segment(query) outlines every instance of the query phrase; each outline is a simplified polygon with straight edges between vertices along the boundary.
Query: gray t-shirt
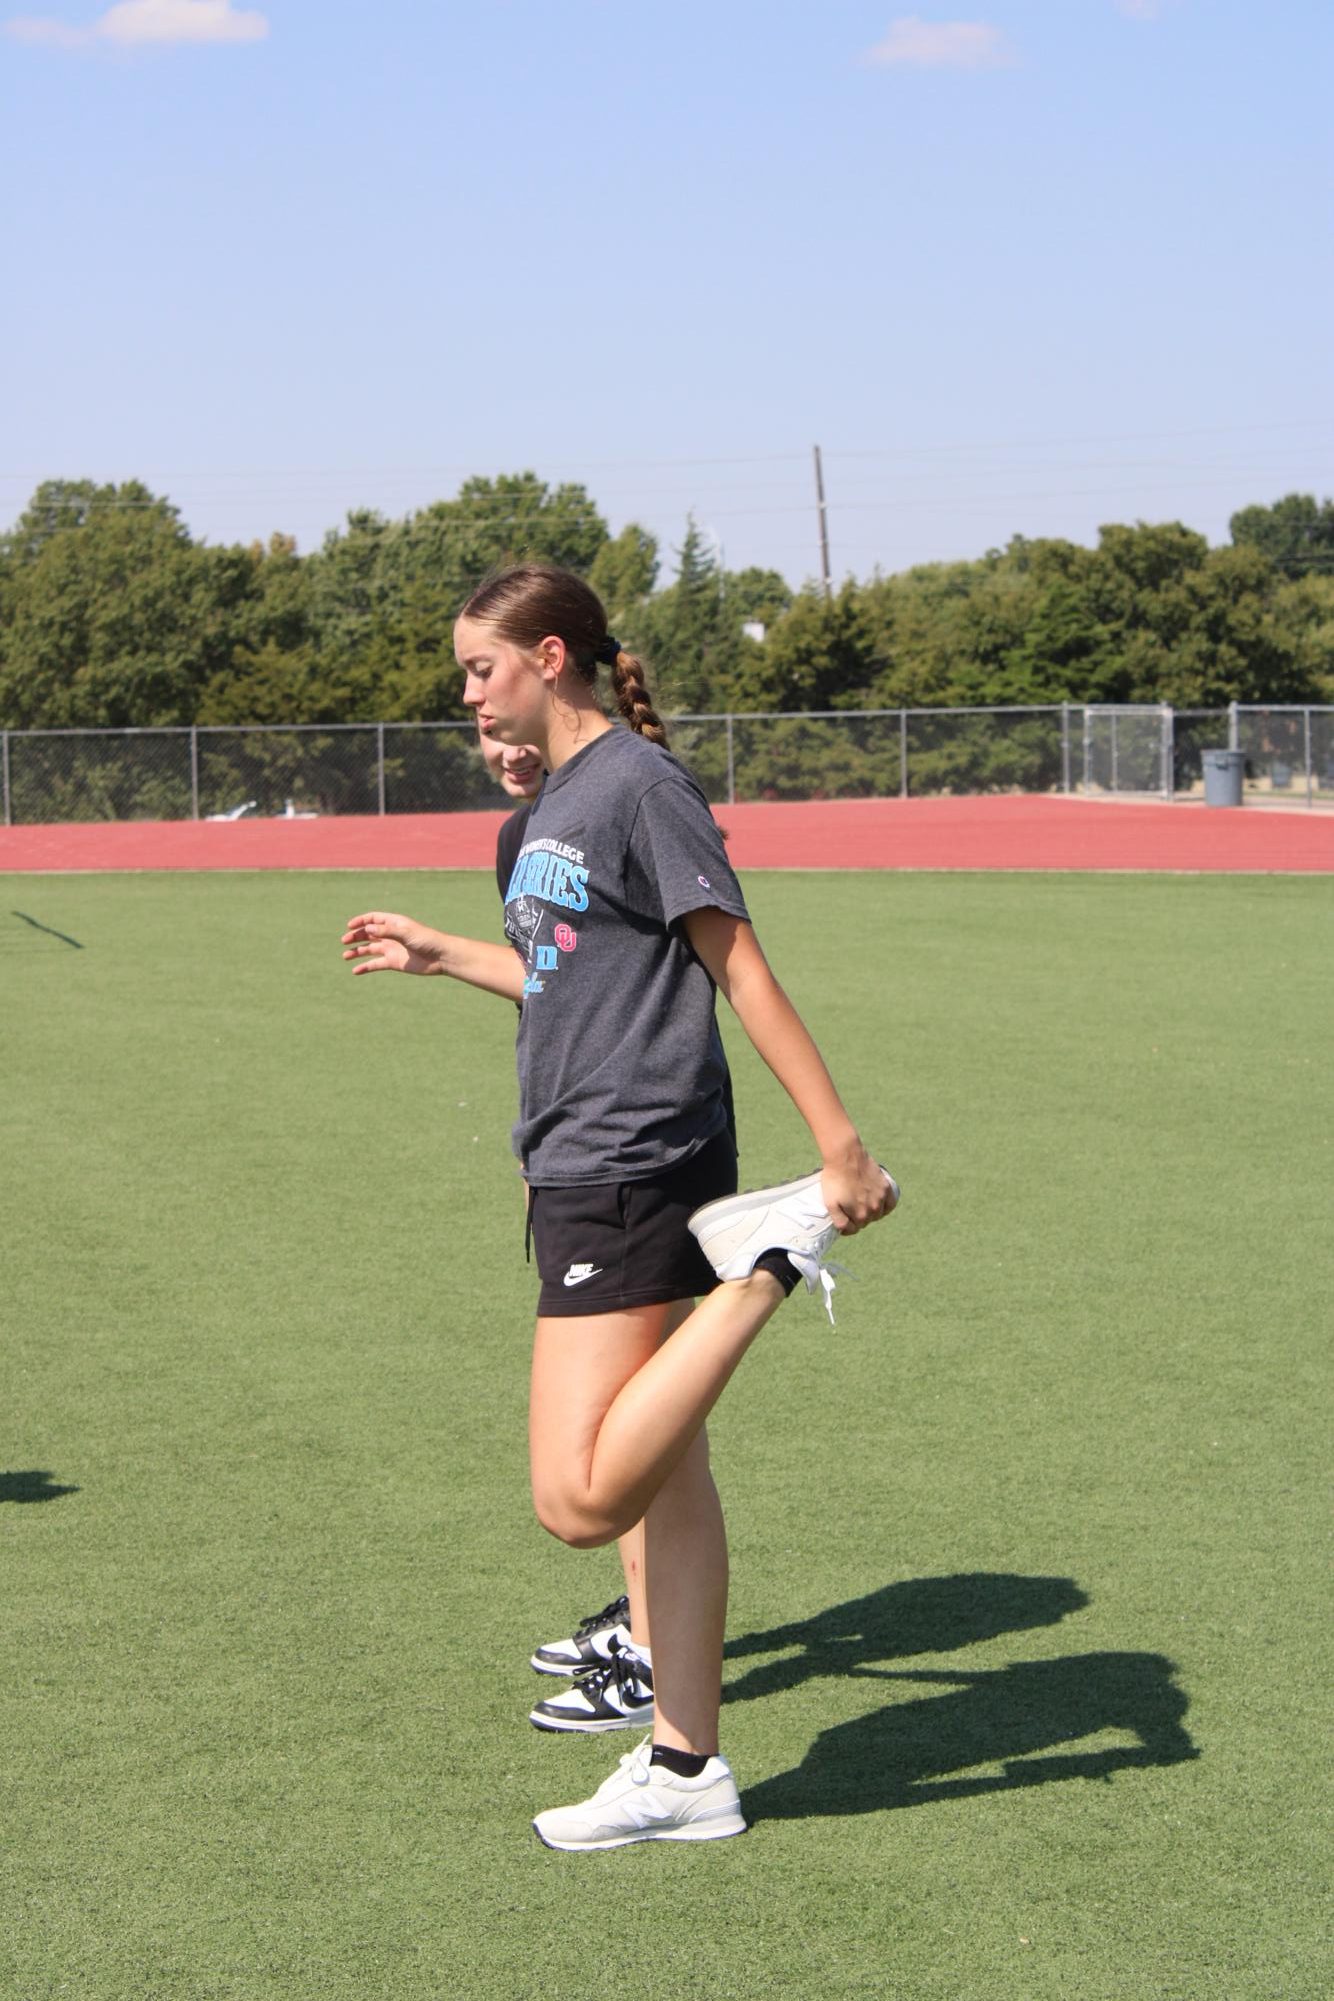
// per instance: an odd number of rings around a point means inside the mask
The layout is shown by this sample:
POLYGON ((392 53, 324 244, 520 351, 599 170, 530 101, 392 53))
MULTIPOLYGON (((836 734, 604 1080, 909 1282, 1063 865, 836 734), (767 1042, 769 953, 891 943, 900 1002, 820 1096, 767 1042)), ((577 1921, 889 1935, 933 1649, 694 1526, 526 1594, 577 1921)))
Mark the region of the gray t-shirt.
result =
POLYGON ((690 1156, 727 1125, 726 1067, 714 1013, 714 983, 690 947, 679 919, 693 910, 713 906, 745 920, 746 906, 703 793, 685 768, 667 751, 621 726, 599 736, 548 778, 533 804, 505 897, 505 932, 525 960, 526 976, 518 1040, 520 1115, 514 1130, 515 1149, 533 1186, 573 1186, 656 1177, 690 1156))

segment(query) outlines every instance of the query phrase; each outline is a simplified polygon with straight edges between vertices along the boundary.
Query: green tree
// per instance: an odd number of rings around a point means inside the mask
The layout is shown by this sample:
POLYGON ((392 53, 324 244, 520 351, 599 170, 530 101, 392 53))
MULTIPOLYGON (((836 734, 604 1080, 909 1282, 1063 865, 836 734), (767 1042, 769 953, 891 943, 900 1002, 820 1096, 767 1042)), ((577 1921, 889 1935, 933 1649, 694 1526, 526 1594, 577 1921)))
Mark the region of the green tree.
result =
MULTIPOLYGON (((1060 539, 1016 539, 976 561, 931 565, 843 586, 831 601, 812 585, 794 595, 779 574, 756 567, 729 574, 691 519, 671 584, 657 590, 657 543, 634 523, 613 539, 589 494, 579 485, 549 487, 531 471, 466 481, 458 492, 397 521, 359 509, 307 559, 282 535, 248 548, 195 545, 172 503, 137 482, 44 481, 0 544, 0 721, 16 728, 448 719, 462 714, 451 632, 461 603, 491 567, 518 558, 550 559, 591 577, 622 640, 645 655, 658 705, 667 713, 1169 700, 1182 706, 1312 701, 1334 690, 1334 553, 1334 503, 1302 495, 1237 512, 1231 546, 1215 550, 1182 523, 1108 524, 1092 550, 1060 539), (754 619, 767 628, 763 644, 741 632, 754 619)), ((791 731, 751 746, 757 784, 794 787, 812 748, 791 731)), ((856 758, 821 775, 830 790, 873 789, 883 781, 871 732, 856 758)), ((717 751, 709 729, 697 733, 700 758, 717 751)), ((966 775, 940 763, 942 784, 966 775)))
POLYGON ((582 485, 570 483, 551 489, 532 471, 492 478, 474 477, 464 482, 455 501, 437 504, 448 513, 463 560, 464 593, 473 588, 492 567, 518 561, 549 561, 587 577, 609 534, 605 521, 582 485))
POLYGON ((461 715, 461 681, 453 655, 452 625, 465 599, 492 568, 515 560, 546 560, 587 573, 609 538, 605 523, 582 486, 549 487, 529 473, 466 481, 455 499, 438 501, 395 523, 369 510, 349 515, 345 530, 330 535, 311 560, 311 618, 328 712, 349 719, 432 720, 461 715))
POLYGON ((1276 595, 1276 613, 1295 636, 1317 692, 1316 699, 1323 704, 1334 702, 1334 577, 1321 574, 1282 584, 1276 595))
POLYGON ((644 655, 655 700, 662 713, 711 713, 728 706, 733 677, 741 652, 739 621, 733 619, 727 607, 724 576, 714 555, 691 517, 678 556, 676 581, 647 601, 628 619, 626 632, 618 635, 644 655))
POLYGON ((245 549, 193 545, 174 508, 134 481, 113 489, 82 483, 42 488, 6 540, 0 692, 0 721, 10 727, 137 727, 187 724, 195 717, 199 691, 230 660, 237 616, 253 586, 254 565, 245 549))
POLYGON ((769 628, 764 645, 749 648, 737 680, 737 707, 749 710, 793 710, 862 707, 874 672, 874 643, 862 591, 850 580, 829 600, 820 587, 811 583, 795 596, 788 610, 769 628))
POLYGON ((83 480, 48 480, 40 483, 15 525, 0 540, 0 552, 7 560, 19 565, 37 560, 51 538, 86 525, 96 512, 140 510, 180 527, 178 511, 164 498, 155 496, 139 481, 127 481, 118 486, 83 480))
POLYGON ((236 725, 343 719, 327 711, 312 635, 309 567, 300 560, 293 537, 275 533, 267 544, 253 543, 247 551, 252 573, 251 588, 236 610, 230 653, 200 690, 196 720, 205 725, 236 725))
POLYGON ((1334 575, 1334 500, 1317 501, 1311 494, 1291 494, 1270 505, 1252 505, 1233 514, 1229 524, 1233 544, 1256 547, 1286 576, 1297 578, 1312 574, 1334 575))
POLYGON ((1260 550, 1243 545, 1210 551, 1202 564, 1159 594, 1145 622, 1158 644, 1133 653, 1138 677, 1130 689, 1131 701, 1164 701, 1180 708, 1225 706, 1230 701, 1283 704, 1318 699, 1320 690, 1316 662, 1292 600, 1283 600, 1279 574, 1260 550))
POLYGON ((962 688, 972 671, 968 619, 970 602, 984 574, 1003 560, 993 556, 980 562, 922 565, 898 575, 876 578, 859 593, 867 629, 868 677, 866 706, 929 706, 963 701, 962 688))
POLYGON ((588 581, 603 602, 612 630, 619 636, 620 629, 640 611, 652 594, 658 574, 658 545, 655 537, 632 522, 616 537, 603 542, 588 572, 588 581))
POLYGON ((758 622, 769 628, 791 608, 796 594, 778 571, 751 565, 741 571, 725 573, 724 586, 728 612, 738 623, 758 622))

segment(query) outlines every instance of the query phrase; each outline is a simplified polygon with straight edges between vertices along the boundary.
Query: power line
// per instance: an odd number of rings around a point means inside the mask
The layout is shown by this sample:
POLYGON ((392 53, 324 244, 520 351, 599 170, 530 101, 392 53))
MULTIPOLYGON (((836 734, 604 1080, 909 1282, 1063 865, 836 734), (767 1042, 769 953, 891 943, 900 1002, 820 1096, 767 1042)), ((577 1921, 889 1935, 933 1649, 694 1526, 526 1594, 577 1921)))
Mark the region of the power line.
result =
MULTIPOLYGON (((970 508, 1136 493, 1156 494, 1215 489, 1244 479, 1261 477, 1269 469, 1219 468, 1204 477, 1147 485, 1141 482, 1102 483, 1092 486, 977 494, 917 491, 909 494, 827 499, 825 503, 831 515, 947 506, 970 508)), ((420 515, 437 506, 449 509, 451 517, 474 515, 497 526, 529 524, 549 518, 550 494, 516 511, 513 496, 498 495, 442 496, 413 510, 420 515)), ((68 509, 84 512, 182 511, 167 495, 140 499, 71 493, 53 495, 39 504, 48 511, 68 509)), ((656 497, 682 499, 693 505, 707 504, 716 518, 745 519, 808 512, 809 501, 757 506, 715 508, 714 497, 684 488, 680 494, 656 497)), ((227 496, 237 502, 281 504, 282 496, 258 494, 227 496)), ((377 514, 379 510, 368 505, 341 510, 345 513, 377 514)), ((1317 487, 1334 482, 1307 475, 1304 483, 1317 487)), ((589 495, 586 503, 591 514, 600 512, 600 501, 589 495)))
MULTIPOLYGON (((475 461, 393 467, 377 466, 306 466, 273 468, 274 476, 354 478, 365 477, 422 477, 455 476, 463 479, 488 476, 478 474, 475 461)), ((592 470, 602 469, 669 468, 715 465, 749 465, 781 462, 804 463, 805 453, 792 452, 722 457, 644 459, 578 460, 580 466, 592 470)), ((250 478, 251 472, 230 473, 213 468, 206 472, 178 469, 177 476, 183 478, 214 477, 250 478)), ((0 473, 0 479, 41 479, 49 476, 44 473, 14 470, 0 473)))
POLYGON ((827 452, 827 458, 867 458, 901 456, 909 457, 939 452, 1046 449, 1069 444, 1106 444, 1245 434, 1263 431, 1327 428, 1334 424, 1334 415, 1238 426, 1209 427, 1172 432, 1155 431, 1088 434, 1045 439, 1025 439, 1005 441, 947 441, 915 446, 863 448, 827 452))
MULTIPOLYGON (((942 454, 1051 449, 1071 445, 1157 442, 1291 430, 1309 431, 1334 426, 1334 416, 1308 417, 1257 424, 1202 427, 1173 432, 1155 431, 1064 435, 1057 438, 966 441, 946 440, 920 444, 824 451, 824 459, 901 459, 942 454)), ((391 478, 478 477, 475 462, 456 461, 402 466, 313 466, 277 467, 261 475, 253 468, 233 473, 218 469, 177 469, 173 476, 182 480, 278 478, 391 478)), ((697 457, 629 458, 572 461, 585 470, 641 470, 808 463, 806 452, 788 452, 697 457)), ((45 480, 47 472, 0 470, 0 480, 45 480)))

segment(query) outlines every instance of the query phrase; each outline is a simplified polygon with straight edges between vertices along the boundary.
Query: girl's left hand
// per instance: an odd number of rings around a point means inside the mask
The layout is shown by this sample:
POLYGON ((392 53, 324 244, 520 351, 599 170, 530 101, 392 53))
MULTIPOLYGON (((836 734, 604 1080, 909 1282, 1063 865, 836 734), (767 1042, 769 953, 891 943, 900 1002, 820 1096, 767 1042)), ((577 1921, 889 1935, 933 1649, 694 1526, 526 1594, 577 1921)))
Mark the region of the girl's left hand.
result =
POLYGON ((891 1213, 898 1200, 897 1188, 887 1173, 858 1142, 836 1161, 825 1161, 822 1173, 821 1191, 830 1216, 841 1235, 850 1235, 891 1213))
POLYGON ((350 919, 341 941, 346 948, 341 956, 346 961, 356 961, 351 970, 358 975, 384 970, 423 975, 441 971, 445 941, 443 935, 401 914, 376 911, 361 914, 350 919))

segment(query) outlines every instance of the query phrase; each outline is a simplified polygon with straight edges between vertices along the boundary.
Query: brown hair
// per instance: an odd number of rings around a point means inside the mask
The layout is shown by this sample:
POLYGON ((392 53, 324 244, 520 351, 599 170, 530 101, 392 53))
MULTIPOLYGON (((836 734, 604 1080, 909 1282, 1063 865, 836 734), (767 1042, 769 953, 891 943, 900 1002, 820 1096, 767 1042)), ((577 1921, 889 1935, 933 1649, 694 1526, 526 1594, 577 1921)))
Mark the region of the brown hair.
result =
POLYGON ((612 659, 608 649, 608 625, 605 611, 595 592, 577 575, 553 565, 526 562, 493 573, 470 595, 459 615, 492 625, 511 645, 533 648, 550 635, 563 639, 578 673, 590 688, 595 685, 599 660, 609 661, 612 690, 621 718, 630 728, 654 742, 666 745, 667 731, 653 704, 640 659, 618 647, 612 659))

